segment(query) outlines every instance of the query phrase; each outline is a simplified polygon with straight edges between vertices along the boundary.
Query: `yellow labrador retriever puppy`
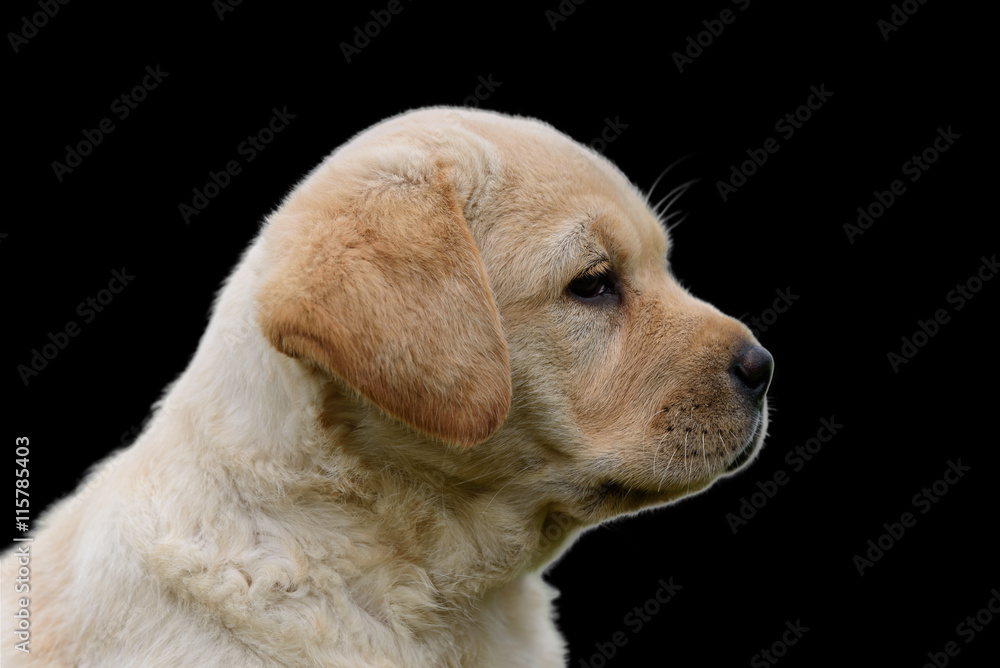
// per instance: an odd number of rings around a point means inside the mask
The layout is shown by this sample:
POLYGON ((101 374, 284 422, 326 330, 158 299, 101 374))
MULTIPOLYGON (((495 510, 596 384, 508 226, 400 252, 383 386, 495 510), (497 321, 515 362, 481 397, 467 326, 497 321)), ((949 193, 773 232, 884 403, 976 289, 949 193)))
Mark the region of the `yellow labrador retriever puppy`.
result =
POLYGON ((541 122, 467 109, 422 109, 379 123, 336 151, 295 189, 272 215, 219 294, 212 318, 190 366, 162 397, 148 426, 134 445, 108 459, 88 483, 51 511, 31 544, 6 555, 3 573, 2 663, 11 666, 250 666, 500 667, 564 666, 565 647, 552 621, 552 593, 539 574, 583 529, 702 489, 749 460, 764 438, 772 360, 744 326, 691 295, 670 277, 667 255, 669 238, 645 197, 608 161, 541 122), (30 545, 30 592, 16 593, 17 564, 30 545), (10 613, 26 607, 31 623, 10 613))

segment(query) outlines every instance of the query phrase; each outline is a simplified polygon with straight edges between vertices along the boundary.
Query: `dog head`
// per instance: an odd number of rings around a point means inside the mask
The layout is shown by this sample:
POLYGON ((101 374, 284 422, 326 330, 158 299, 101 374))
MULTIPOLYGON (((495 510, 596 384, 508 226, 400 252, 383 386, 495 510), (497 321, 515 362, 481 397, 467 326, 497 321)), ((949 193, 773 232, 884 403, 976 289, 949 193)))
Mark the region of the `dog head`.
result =
POLYGON ((491 502, 499 496, 544 518, 558 512, 586 525, 695 492, 748 461, 764 439, 772 360, 744 325, 694 297, 673 279, 667 259, 670 243, 665 228, 642 194, 608 161, 541 122, 480 111, 438 108, 407 113, 375 126, 336 151, 291 194, 263 231, 270 267, 256 296, 260 328, 274 348, 308 366, 325 379, 324 424, 349 422, 355 448, 379 462, 446 478, 457 493, 491 502))

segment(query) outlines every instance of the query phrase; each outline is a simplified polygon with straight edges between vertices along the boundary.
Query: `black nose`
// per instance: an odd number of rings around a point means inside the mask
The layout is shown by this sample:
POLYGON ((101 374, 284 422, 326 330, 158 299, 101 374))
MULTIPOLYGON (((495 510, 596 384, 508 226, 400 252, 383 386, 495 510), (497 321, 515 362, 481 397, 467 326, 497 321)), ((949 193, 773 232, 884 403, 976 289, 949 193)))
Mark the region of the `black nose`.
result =
POLYGON ((757 345, 751 345, 740 350, 734 358, 730 371, 737 380, 740 389, 749 399, 758 404, 762 402, 771 380, 774 365, 773 358, 767 350, 757 345))

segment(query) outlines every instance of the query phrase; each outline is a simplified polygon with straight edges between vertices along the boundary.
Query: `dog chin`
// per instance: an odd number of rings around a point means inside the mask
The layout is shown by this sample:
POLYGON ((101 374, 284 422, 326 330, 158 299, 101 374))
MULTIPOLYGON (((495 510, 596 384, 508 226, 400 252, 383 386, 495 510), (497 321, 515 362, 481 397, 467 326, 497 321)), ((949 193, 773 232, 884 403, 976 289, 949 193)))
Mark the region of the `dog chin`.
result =
POLYGON ((657 488, 647 488, 615 481, 610 481, 588 490, 581 515, 590 523, 604 521, 625 514, 636 512, 643 509, 663 505, 701 491, 713 483, 717 476, 694 478, 680 483, 676 482, 657 488))

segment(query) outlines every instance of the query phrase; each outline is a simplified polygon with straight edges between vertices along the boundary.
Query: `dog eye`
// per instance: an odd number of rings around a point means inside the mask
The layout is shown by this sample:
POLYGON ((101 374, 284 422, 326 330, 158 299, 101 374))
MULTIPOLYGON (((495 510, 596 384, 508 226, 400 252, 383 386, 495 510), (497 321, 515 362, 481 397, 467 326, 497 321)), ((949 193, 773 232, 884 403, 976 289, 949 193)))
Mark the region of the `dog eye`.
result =
POLYGON ((593 300, 607 296, 618 296, 617 283, 612 272, 608 270, 587 273, 571 281, 567 287, 567 292, 572 296, 585 300, 593 300))

